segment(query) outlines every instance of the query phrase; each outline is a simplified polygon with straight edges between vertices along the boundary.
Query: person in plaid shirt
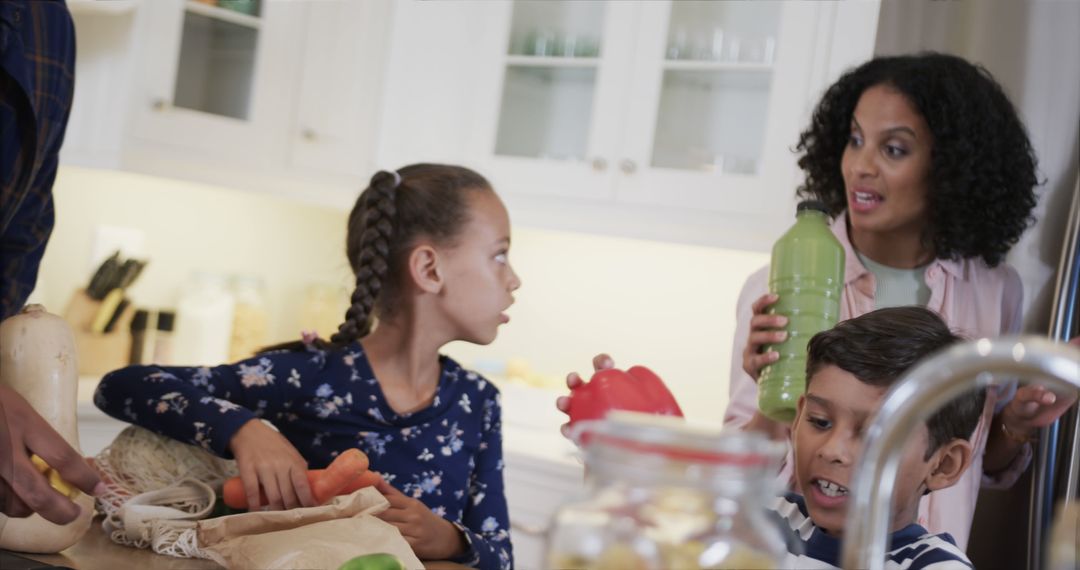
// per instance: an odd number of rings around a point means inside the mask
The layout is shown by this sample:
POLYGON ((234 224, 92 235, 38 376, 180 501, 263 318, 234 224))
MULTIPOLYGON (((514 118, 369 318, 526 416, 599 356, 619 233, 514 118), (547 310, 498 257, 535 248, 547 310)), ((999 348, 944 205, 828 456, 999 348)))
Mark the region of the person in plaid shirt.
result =
MULTIPOLYGON (((34 287, 41 258, 55 221, 51 192, 73 96, 75 52, 74 26, 64 1, 0 0, 0 320, 18 312, 34 287)), ((90 495, 102 485, 94 471, 20 395, 8 387, 0 386, 0 512, 13 517, 25 517, 35 512, 53 523, 64 524, 77 518, 80 507, 50 488, 46 479, 31 465, 30 454, 38 454, 65 479, 90 495)))

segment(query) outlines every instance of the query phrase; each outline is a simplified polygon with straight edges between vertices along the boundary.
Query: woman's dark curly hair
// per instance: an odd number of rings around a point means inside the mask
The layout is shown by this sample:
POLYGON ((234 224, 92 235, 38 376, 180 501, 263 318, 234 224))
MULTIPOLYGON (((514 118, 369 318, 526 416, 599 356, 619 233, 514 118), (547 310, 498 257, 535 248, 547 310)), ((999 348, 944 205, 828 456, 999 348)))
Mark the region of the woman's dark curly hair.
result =
POLYGON ((828 89, 814 111, 810 126, 801 134, 796 149, 806 182, 798 188, 798 196, 824 201, 833 217, 842 213, 847 207, 841 160, 850 135, 850 125, 854 109, 863 92, 873 86, 886 85, 902 93, 925 119, 933 136, 928 211, 930 218, 924 240, 941 260, 980 257, 991 267, 998 265, 1034 219, 1031 214, 1036 203, 1037 161, 1025 129, 1008 97, 986 69, 954 56, 936 53, 875 58, 846 73, 828 89))

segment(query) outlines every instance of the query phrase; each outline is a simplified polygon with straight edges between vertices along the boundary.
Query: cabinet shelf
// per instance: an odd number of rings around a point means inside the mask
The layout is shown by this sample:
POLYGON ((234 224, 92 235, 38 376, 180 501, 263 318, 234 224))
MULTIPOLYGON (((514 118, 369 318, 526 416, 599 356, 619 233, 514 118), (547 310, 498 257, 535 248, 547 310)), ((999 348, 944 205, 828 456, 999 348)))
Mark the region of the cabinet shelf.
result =
POLYGON ((507 55, 505 64, 516 66, 555 68, 582 68, 597 67, 600 58, 590 57, 535 56, 527 55, 507 55))
POLYGON ((117 15, 131 13, 138 7, 140 0, 69 0, 67 3, 69 10, 72 14, 100 14, 117 15))
POLYGON ((700 60, 665 60, 663 66, 665 70, 684 71, 752 71, 769 72, 773 70, 773 65, 769 63, 743 62, 731 62, 700 60))
POLYGON ((185 5, 186 11, 217 20, 254 29, 259 29, 262 23, 260 18, 224 8, 211 5, 193 0, 186 0, 185 5))

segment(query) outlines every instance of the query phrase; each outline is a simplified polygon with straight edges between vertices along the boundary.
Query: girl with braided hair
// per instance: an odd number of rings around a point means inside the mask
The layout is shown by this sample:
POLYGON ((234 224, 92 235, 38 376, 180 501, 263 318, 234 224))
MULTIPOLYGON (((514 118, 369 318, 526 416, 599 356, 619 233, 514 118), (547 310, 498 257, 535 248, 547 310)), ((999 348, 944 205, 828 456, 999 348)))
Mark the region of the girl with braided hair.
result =
POLYGON ((357 282, 343 323, 329 341, 311 337, 275 347, 239 363, 210 367, 131 366, 108 374, 96 389, 95 404, 110 415, 226 457, 235 457, 250 504, 259 504, 260 490, 274 509, 314 505, 304 470, 325 467, 343 450, 357 446, 368 455, 371 468, 384 477, 378 488, 391 505, 379 516, 399 529, 421 560, 449 560, 479 568, 512 568, 509 522, 503 487, 500 406, 496 386, 438 352, 447 342, 459 340, 480 344, 492 343, 521 282, 509 264, 510 229, 507 211, 484 177, 461 166, 417 164, 392 172, 376 172, 349 215, 346 252, 357 282))

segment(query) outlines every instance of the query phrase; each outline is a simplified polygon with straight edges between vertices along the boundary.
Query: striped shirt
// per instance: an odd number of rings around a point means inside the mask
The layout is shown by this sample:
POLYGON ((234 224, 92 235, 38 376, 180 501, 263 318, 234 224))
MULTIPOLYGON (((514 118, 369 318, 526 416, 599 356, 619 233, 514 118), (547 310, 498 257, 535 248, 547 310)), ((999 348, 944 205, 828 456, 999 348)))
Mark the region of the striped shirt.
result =
POLYGON ((16 313, 34 288, 39 265, 54 224, 52 189, 73 96, 75 60, 75 40, 73 23, 64 1, 3 0, 0 4, 0 319, 16 313))
MULTIPOLYGON (((798 494, 789 493, 777 498, 771 511, 778 519, 779 526, 787 533, 788 555, 782 567, 788 569, 839 569, 841 554, 841 540, 820 530, 809 517, 803 498, 798 494)), ((918 524, 912 524, 891 534, 885 570, 971 570, 973 566, 963 551, 959 549, 949 534, 932 534, 918 524)))

